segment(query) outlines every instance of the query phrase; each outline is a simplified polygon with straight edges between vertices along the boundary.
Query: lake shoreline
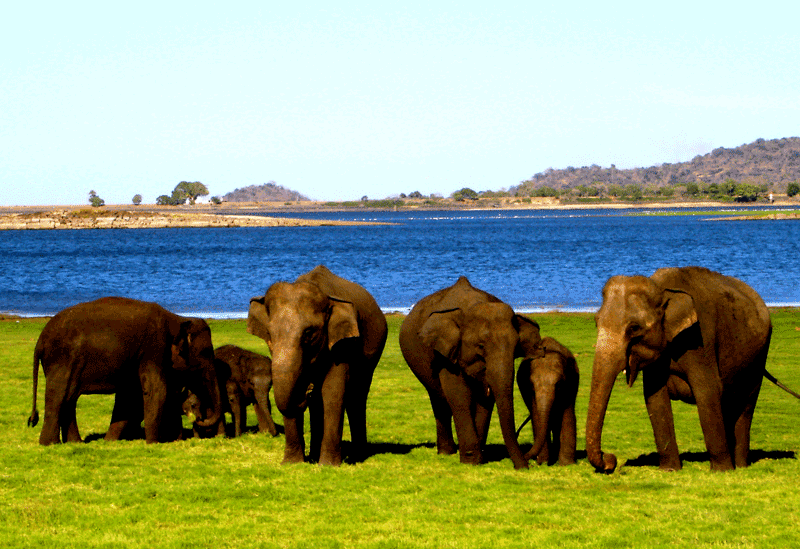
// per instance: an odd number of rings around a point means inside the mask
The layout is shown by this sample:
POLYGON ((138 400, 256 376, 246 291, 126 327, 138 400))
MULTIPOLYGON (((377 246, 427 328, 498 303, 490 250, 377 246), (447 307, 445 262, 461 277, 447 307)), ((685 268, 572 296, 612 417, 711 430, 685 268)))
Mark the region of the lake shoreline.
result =
MULTIPOLYGON (((723 203, 710 201, 660 202, 632 202, 562 203, 559 199, 545 198, 517 199, 504 198, 471 202, 459 202, 444 200, 429 205, 421 201, 409 201, 400 206, 389 208, 364 205, 348 207, 317 201, 282 203, 275 202, 249 203, 198 204, 193 206, 111 205, 95 208, 84 206, 0 206, 0 230, 95 229, 122 228, 130 229, 145 228, 186 228, 277 227, 282 226, 299 227, 380 225, 386 223, 365 221, 345 221, 299 218, 292 218, 291 214, 326 213, 372 213, 390 211, 422 212, 427 211, 541 211, 546 210, 565 211, 630 209, 645 211, 736 207, 740 210, 762 211, 766 206, 774 207, 800 208, 800 202, 793 200, 777 201, 773 204, 759 203, 723 203)), ((798 213, 758 216, 750 215, 724 218, 729 219, 799 219, 798 213)))

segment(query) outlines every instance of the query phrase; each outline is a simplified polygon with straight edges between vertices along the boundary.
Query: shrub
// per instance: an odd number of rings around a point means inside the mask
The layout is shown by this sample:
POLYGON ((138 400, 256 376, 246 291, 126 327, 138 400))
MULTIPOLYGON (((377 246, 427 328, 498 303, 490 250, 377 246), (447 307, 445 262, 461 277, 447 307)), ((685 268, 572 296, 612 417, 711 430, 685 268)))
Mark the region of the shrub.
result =
POLYGON ((800 184, 797 182, 792 182, 787 185, 787 191, 786 189, 787 196, 792 197, 796 196, 796 195, 800 194, 800 184))

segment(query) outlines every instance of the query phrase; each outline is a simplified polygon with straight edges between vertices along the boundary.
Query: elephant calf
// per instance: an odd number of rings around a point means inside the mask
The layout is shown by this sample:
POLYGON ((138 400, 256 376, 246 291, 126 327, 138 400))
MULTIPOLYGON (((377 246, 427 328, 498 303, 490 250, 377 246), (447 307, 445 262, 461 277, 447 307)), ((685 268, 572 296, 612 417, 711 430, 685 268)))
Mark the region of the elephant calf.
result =
POLYGON ((272 386, 272 362, 269 357, 232 345, 225 345, 215 350, 216 361, 224 363, 231 374, 226 381, 226 389, 234 424, 235 436, 240 436, 246 425, 246 408, 248 404, 253 404, 259 427, 260 432, 267 432, 276 437, 278 432, 271 413, 271 406, 269 398, 269 393, 272 386))
POLYGON ((536 458, 539 464, 550 463, 556 460, 559 465, 575 464, 576 438, 576 425, 575 404, 579 382, 579 372, 575 358, 569 350, 551 337, 546 337, 542 339, 542 356, 527 358, 521 363, 517 373, 517 383, 524 402, 531 414, 534 439, 534 445, 525 456, 526 460, 536 458))

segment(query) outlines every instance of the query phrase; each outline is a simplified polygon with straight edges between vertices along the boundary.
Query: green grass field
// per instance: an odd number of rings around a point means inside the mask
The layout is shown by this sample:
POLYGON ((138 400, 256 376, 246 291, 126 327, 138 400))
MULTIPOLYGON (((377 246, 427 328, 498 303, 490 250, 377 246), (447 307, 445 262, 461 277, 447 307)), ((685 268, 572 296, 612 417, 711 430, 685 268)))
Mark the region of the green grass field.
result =
MULTIPOLYGON (((490 435, 489 464, 477 467, 460 465, 457 456, 437 456, 433 420, 426 394, 403 361, 396 338, 402 317, 389 316, 390 335, 370 393, 368 416, 372 455, 364 462, 330 469, 308 464, 280 466, 284 440, 251 432, 239 438, 191 440, 153 446, 140 441, 106 443, 95 438, 107 429, 113 396, 87 395, 79 400, 78 419, 82 434, 92 442, 41 447, 37 444, 41 424, 32 430, 25 425, 31 406, 32 351, 44 319, 0 320, 0 544, 4 547, 431 547, 780 547, 800 544, 800 402, 765 380, 752 429, 752 466, 729 473, 710 473, 695 407, 674 402, 676 430, 685 468, 677 473, 662 473, 653 463, 653 437, 642 396, 641 379, 632 390, 619 382, 608 409, 603 448, 616 454, 622 466, 612 476, 597 475, 585 459, 583 436, 595 334, 592 314, 536 314, 543 335, 555 336, 575 353, 582 374, 578 404, 578 465, 563 468, 538 466, 515 472, 505 452, 495 417, 490 435)), ((767 369, 795 390, 800 389, 800 309, 773 309, 774 334, 767 369)), ((231 343, 265 353, 265 343, 245 332, 245 321, 211 321, 215 347, 231 343)), ((525 417, 520 400, 515 404, 518 425, 525 417)), ((39 410, 43 411, 44 379, 40 375, 39 410)), ((520 437, 526 446, 532 441, 528 426, 520 437)), ((251 409, 248 426, 256 426, 251 409)))

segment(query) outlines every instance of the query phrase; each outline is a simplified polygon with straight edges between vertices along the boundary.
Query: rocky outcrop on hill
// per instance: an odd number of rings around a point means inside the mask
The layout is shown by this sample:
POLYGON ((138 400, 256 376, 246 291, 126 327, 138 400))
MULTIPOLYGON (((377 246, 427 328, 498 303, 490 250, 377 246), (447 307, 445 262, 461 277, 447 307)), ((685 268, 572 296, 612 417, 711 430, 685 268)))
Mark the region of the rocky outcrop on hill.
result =
POLYGON ((296 191, 288 189, 271 181, 262 185, 253 185, 242 188, 238 188, 233 191, 226 194, 222 197, 224 202, 271 202, 294 201, 308 201, 309 198, 296 191))

